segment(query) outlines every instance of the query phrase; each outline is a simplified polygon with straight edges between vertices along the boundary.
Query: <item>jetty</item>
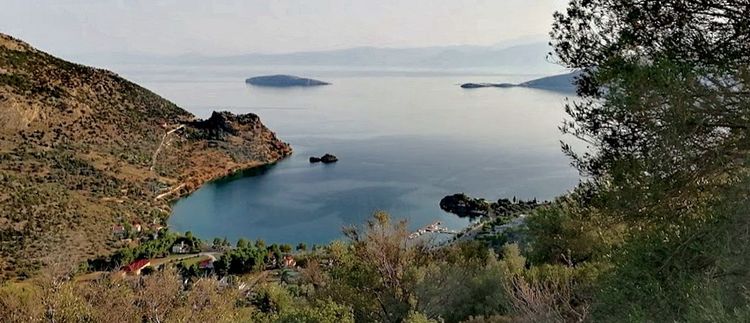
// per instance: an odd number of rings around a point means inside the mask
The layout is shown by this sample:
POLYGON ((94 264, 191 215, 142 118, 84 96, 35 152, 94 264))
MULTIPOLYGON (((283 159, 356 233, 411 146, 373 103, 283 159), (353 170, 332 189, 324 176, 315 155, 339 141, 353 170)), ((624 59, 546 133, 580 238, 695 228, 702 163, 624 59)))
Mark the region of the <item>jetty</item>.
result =
POLYGON ((454 234, 458 234, 460 232, 453 230, 451 230, 446 227, 445 228, 439 220, 429 225, 423 227, 411 233, 408 237, 409 240, 414 239, 419 237, 425 234, 432 233, 454 234))

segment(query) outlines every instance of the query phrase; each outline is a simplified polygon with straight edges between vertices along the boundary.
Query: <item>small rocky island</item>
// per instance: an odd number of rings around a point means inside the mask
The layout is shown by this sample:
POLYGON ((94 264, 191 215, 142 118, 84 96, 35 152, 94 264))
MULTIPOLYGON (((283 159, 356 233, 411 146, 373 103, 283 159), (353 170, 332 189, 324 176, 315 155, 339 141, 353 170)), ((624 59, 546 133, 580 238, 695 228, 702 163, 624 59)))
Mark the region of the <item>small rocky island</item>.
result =
POLYGON ((338 158, 334 155, 330 154, 326 154, 321 157, 317 157, 313 156, 309 158, 310 163, 316 163, 321 162, 325 164, 338 162, 338 158))
POLYGON ((257 86, 274 87, 307 87, 329 85, 330 83, 318 80, 288 75, 269 75, 267 76, 259 76, 246 79, 245 83, 257 86))
POLYGON ((469 89, 478 88, 492 87, 505 88, 513 87, 517 86, 517 85, 509 83, 465 83, 461 85, 461 88, 469 89))
POLYGON ((498 199, 495 203, 481 198, 472 198, 462 193, 445 196, 440 202, 441 209, 447 212, 455 214, 461 217, 469 217, 473 218, 480 217, 494 217, 509 216, 516 213, 530 211, 545 203, 539 203, 536 199, 525 201, 514 197, 512 200, 505 198, 498 199))

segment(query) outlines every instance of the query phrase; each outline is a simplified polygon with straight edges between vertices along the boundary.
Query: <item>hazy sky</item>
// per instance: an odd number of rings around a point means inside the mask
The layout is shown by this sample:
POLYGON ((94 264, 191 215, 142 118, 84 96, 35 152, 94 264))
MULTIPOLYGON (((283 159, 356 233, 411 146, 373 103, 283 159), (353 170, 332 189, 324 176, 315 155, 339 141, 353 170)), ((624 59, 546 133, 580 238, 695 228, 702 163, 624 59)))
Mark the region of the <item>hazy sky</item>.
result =
POLYGON ((196 53, 214 55, 259 52, 281 52, 334 49, 361 46, 396 47, 410 47, 465 44, 488 45, 521 37, 545 35, 550 28, 552 12, 563 7, 565 0, 279 0, 218 1, 198 0, 143 1, 125 0, 0 0, 0 32, 8 33, 52 53, 67 54, 121 52, 159 54, 196 53))

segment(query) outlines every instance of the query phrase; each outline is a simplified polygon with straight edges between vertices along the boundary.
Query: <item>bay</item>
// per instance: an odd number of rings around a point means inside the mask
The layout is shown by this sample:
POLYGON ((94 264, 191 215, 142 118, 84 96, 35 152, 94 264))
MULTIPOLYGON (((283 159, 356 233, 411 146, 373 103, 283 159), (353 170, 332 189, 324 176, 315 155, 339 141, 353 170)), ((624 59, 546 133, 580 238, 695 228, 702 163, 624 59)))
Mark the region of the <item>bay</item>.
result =
POLYGON ((539 75, 509 75, 472 71, 387 70, 284 67, 200 66, 121 66, 112 68, 201 117, 208 117, 213 110, 226 110, 236 113, 256 113, 267 126, 292 145, 295 154, 273 166, 254 171, 252 175, 212 182, 174 204, 169 226, 176 231, 190 231, 202 238, 225 237, 234 240, 243 237, 281 243, 324 243, 340 238, 342 226, 363 224, 375 210, 387 211, 395 218, 407 220, 413 229, 439 220, 453 230, 465 227, 469 221, 444 212, 437 206, 442 196, 459 192, 490 199, 505 197, 549 199, 564 193, 577 184, 579 177, 560 150, 561 134, 557 128, 564 118, 563 105, 568 94, 523 88, 461 89, 459 85, 465 82, 523 82, 539 75), (243 82, 248 76, 287 73, 331 82, 329 86, 280 89, 248 86, 243 82), (333 165, 310 164, 307 158, 333 152, 341 160, 333 165))

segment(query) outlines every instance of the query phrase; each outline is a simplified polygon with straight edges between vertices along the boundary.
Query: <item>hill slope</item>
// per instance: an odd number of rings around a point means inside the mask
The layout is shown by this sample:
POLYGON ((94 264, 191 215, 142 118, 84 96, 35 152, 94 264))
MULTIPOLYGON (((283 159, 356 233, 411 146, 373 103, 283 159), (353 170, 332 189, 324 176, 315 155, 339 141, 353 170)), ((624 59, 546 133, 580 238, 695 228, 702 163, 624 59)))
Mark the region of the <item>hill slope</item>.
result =
POLYGON ((575 81, 581 74, 580 70, 574 72, 541 78, 529 81, 519 84, 519 86, 533 88, 550 90, 554 91, 571 92, 575 92, 577 87, 576 86, 575 81))
POLYGON ((111 251, 119 242, 112 233, 113 225, 128 223, 162 223, 169 214, 168 200, 196 189, 204 182, 242 169, 275 162, 291 153, 289 145, 282 142, 252 114, 236 116, 229 113, 215 113, 209 120, 196 120, 194 116, 159 96, 108 71, 83 66, 58 59, 9 36, 0 34, 0 176, 0 280, 14 274, 28 274, 56 256, 79 260, 111 251))

